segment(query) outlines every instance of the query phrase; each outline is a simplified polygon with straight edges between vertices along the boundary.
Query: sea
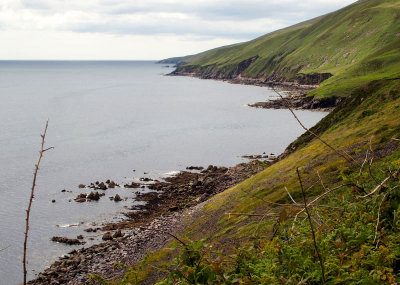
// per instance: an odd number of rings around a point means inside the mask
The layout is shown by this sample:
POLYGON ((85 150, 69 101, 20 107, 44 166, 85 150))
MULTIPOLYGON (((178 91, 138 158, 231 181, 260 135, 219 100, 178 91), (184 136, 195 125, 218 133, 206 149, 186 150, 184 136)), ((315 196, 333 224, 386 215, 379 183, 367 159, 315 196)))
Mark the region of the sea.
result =
MULTIPOLYGON (((305 132, 287 110, 273 110, 250 108, 247 104, 276 98, 276 93, 265 87, 239 85, 218 81, 165 75, 175 70, 172 65, 158 64, 153 61, 0 61, 0 284, 20 284, 23 279, 22 261, 26 211, 31 190, 34 167, 38 157, 42 134, 47 120, 49 120, 45 146, 55 148, 45 153, 40 166, 32 209, 28 246, 28 278, 33 278, 61 256, 79 247, 60 244, 50 240, 52 236, 64 236, 73 238, 81 234, 88 236, 84 229, 104 223, 124 219, 123 212, 135 203, 135 189, 115 188, 106 191, 106 196, 96 202, 77 203, 72 199, 87 189, 79 189, 77 185, 110 179, 121 185, 135 181, 142 177, 163 178, 191 166, 230 166, 247 161, 242 155, 282 153, 289 143, 305 132), (125 200, 117 203, 107 198, 117 193, 125 200)), ((305 126, 312 127, 328 113, 313 111, 295 111, 305 126)), ((98 242, 101 237, 93 235, 85 246, 98 242)))

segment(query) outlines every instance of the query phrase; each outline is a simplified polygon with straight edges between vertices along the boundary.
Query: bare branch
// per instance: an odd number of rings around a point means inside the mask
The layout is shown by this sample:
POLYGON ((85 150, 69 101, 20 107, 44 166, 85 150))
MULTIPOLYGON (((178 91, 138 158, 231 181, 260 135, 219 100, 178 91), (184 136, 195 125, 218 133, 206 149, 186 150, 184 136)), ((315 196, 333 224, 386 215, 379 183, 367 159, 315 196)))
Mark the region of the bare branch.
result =
POLYGON ((368 159, 368 156, 369 152, 367 149, 365 159, 362 164, 360 168, 359 174, 361 174, 364 166, 368 159))
MULTIPOLYGON (((289 105, 290 104, 286 104, 286 106, 300 125, 301 127, 312 135, 335 152, 340 156, 344 158, 346 161, 350 163, 356 161, 350 155, 335 148, 328 143, 319 136, 303 125, 303 124, 299 119, 292 109, 289 105)), ((285 103, 285 101, 282 95, 274 88, 272 88, 274 92, 278 94, 284 103, 285 103)))
MULTIPOLYGON (((374 245, 377 240, 378 230, 380 219, 380 214, 382 205, 384 201, 389 193, 388 191, 383 197, 381 201, 378 209, 378 213, 376 225, 375 234, 373 244, 374 242, 374 245)), ((376 245, 377 247, 377 244, 376 245)))
POLYGON ((400 141, 400 139, 394 138, 391 139, 395 141, 400 141))
POLYGON ((382 182, 377 185, 375 189, 368 194, 363 196, 361 196, 361 198, 365 198, 370 196, 372 195, 381 189, 390 179, 397 178, 400 173, 400 167, 399 167, 396 172, 392 175, 392 174, 385 178, 382 182))
POLYGON ((264 218, 266 217, 270 217, 277 218, 281 216, 277 215, 271 215, 259 214, 255 214, 239 213, 225 213, 225 215, 243 216, 249 216, 264 217, 264 218))
POLYGON ((27 283, 27 271, 26 267, 27 243, 28 238, 29 226, 30 213, 33 200, 34 196, 34 193, 36 185, 37 175, 39 170, 39 166, 42 158, 45 151, 51 149, 51 148, 44 149, 46 148, 44 148, 46 133, 47 133, 48 125, 49 120, 47 120, 46 125, 44 131, 44 133, 40 135, 42 139, 41 146, 37 163, 36 162, 35 167, 32 185, 30 197, 27 210, 26 211, 26 220, 25 231, 24 244, 23 265, 23 276, 24 280, 23 284, 26 285, 27 283))
POLYGON ((310 226, 315 249, 316 252, 319 260, 322 272, 322 280, 324 284, 325 282, 325 271, 324 266, 321 255, 318 249, 317 242, 316 244, 316 239, 314 229, 312 222, 311 216, 308 210, 306 199, 306 196, 304 191, 302 182, 299 170, 297 167, 297 173, 301 189, 303 195, 303 199, 305 211, 306 211, 310 226))
MULTIPOLYGON (((343 184, 328 190, 322 194, 318 196, 308 203, 308 207, 312 206, 315 202, 324 197, 330 193, 347 185, 343 184)), ((304 208, 296 214, 294 221, 295 223, 296 221, 298 216, 305 211, 305 208, 304 208)), ((294 226, 294 222, 293 224, 292 229, 294 226)))
POLYGON ((172 237, 179 242, 184 246, 186 247, 188 245, 176 236, 169 232, 163 230, 152 228, 139 227, 141 228, 139 229, 146 230, 160 232, 168 235, 172 237))
POLYGON ((288 190, 286 186, 284 187, 288 195, 293 202, 294 204, 298 204, 297 203, 293 198, 288 190))
POLYGON ((1 249, 0 248, 0 252, 1 252, 11 247, 11 245, 9 245, 5 247, 1 249))

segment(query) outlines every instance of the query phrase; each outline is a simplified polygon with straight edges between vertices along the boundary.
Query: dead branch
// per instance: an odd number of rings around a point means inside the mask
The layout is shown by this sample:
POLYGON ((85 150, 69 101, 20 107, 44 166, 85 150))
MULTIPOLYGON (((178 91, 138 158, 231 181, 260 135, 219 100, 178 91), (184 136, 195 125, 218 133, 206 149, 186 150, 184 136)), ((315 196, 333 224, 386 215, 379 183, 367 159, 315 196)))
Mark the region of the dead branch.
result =
MULTIPOLYGON (((343 184, 331 189, 326 188, 328 189, 328 190, 322 194, 318 196, 310 202, 308 203, 308 207, 312 206, 315 202, 324 197, 330 193, 347 185, 343 184)), ((305 211, 305 208, 304 208, 296 214, 293 224, 292 228, 294 228, 294 224, 296 221, 299 215, 305 211)))
MULTIPOLYGON (((306 127, 304 125, 297 116, 289 105, 290 104, 286 104, 286 106, 300 125, 301 127, 309 133, 331 149, 335 152, 340 156, 344 158, 346 161, 350 163, 355 161, 353 157, 352 157, 347 153, 343 151, 343 152, 335 148, 328 143, 315 133, 306 127)), ((284 103, 285 104, 286 103, 282 95, 274 88, 272 88, 274 92, 278 94, 284 103)))
POLYGON ((368 197, 372 195, 378 191, 391 179, 396 179, 400 173, 400 166, 395 173, 390 175, 383 180, 382 182, 377 185, 375 189, 368 194, 360 197, 360 198, 364 198, 368 197))
POLYGON ((22 284, 26 285, 27 279, 26 259, 27 251, 27 244, 29 228, 29 223, 31 208, 34 196, 34 193, 36 185, 37 175, 39 170, 39 166, 44 152, 52 148, 53 147, 44 149, 45 139, 48 127, 48 121, 50 120, 47 120, 44 132, 41 136, 42 140, 41 144, 41 148, 39 154, 38 160, 35 166, 31 191, 30 197, 27 210, 26 211, 26 220, 25 231, 24 244, 23 265, 23 273, 24 283, 22 284))
POLYGON ((372 140, 373 136, 371 136, 369 143, 369 148, 371 153, 371 157, 368 167, 368 169, 370 177, 374 180, 376 184, 380 184, 379 183, 375 177, 372 172, 372 168, 371 170, 374 161, 375 155, 372 145, 372 140))
POLYGON ((298 204, 297 203, 293 198, 288 190, 286 186, 284 187, 288 195, 293 202, 294 204, 298 204))
MULTIPOLYGON (((377 220, 376 223, 375 234, 373 243, 375 244, 376 240, 377 242, 378 230, 380 219, 380 214, 382 205, 384 201, 389 193, 388 191, 383 197, 379 205, 378 212, 377 220)), ((376 245, 377 247, 377 244, 376 245)))
POLYGON ((180 239, 176 236, 171 233, 160 229, 150 228, 140 227, 140 229, 144 230, 160 232, 166 234, 170 236, 179 242, 184 246, 187 247, 187 244, 180 239))
POLYGON ((259 214, 255 214, 239 213, 225 213, 225 215, 229 215, 230 217, 230 215, 239 216, 249 216, 262 217, 264 218, 269 217, 278 218, 281 216, 277 215, 271 215, 259 214))
POLYGON ((400 141, 400 139, 394 138, 391 139, 395 141, 400 141))
POLYGON ((10 245, 9 245, 5 247, 1 249, 0 248, 0 252, 1 252, 9 248, 10 247, 12 246, 10 245))
POLYGON ((363 168, 368 159, 368 156, 369 152, 367 149, 365 159, 362 164, 360 168, 359 174, 361 175, 363 168))
POLYGON ((321 255, 318 249, 317 242, 316 244, 316 239, 314 229, 312 222, 311 216, 308 210, 306 199, 306 196, 304 191, 302 182, 299 170, 297 167, 297 173, 303 197, 304 207, 305 211, 306 211, 312 234, 315 250, 317 254, 321 268, 322 272, 322 280, 324 284, 325 282, 325 271, 324 266, 321 255))

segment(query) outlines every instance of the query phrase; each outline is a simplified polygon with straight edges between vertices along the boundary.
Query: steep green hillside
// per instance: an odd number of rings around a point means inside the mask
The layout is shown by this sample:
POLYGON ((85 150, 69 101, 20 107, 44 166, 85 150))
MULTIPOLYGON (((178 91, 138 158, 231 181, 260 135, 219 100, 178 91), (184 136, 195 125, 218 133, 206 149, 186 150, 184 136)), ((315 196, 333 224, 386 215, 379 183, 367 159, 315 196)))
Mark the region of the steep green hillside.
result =
MULTIPOLYGON (((325 81, 321 89, 312 95, 325 96, 333 95, 329 91, 329 84, 335 84, 337 79, 351 79, 355 76, 364 77, 371 72, 376 73, 381 77, 391 77, 399 75, 399 63, 400 53, 399 48, 400 30, 400 0, 369 0, 357 2, 340 10, 285 29, 274 32, 248 42, 220 48, 185 58, 186 64, 177 69, 177 74, 193 73, 206 78, 221 78, 228 79, 237 77, 256 78, 265 81, 295 81, 306 84, 316 84, 334 74, 329 80, 325 81), (308 76, 316 73, 322 76, 308 76), (382 66, 386 66, 384 70, 380 70, 382 66)), ((343 88, 342 93, 336 95, 349 95, 348 90, 343 88)), ((360 78, 360 80, 366 82, 368 78, 360 78)), ((352 82, 347 83, 353 86, 352 82)))

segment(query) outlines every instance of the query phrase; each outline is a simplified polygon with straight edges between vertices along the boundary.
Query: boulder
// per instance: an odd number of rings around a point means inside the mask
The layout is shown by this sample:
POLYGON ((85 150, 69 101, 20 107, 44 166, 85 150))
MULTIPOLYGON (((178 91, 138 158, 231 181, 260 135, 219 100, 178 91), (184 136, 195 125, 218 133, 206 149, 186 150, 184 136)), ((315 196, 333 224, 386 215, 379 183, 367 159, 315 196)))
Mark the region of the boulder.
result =
POLYGON ((100 199, 100 196, 98 192, 91 192, 87 197, 88 200, 96 201, 100 199))
POLYGON ((113 238, 119 238, 124 236, 124 233, 121 232, 121 230, 118 230, 114 233, 113 238))
POLYGON ((112 240, 113 238, 110 232, 107 232, 103 235, 102 240, 108 241, 106 240, 112 240))
POLYGON ((102 182, 98 184, 97 188, 103 190, 107 190, 107 187, 104 182, 102 182))

